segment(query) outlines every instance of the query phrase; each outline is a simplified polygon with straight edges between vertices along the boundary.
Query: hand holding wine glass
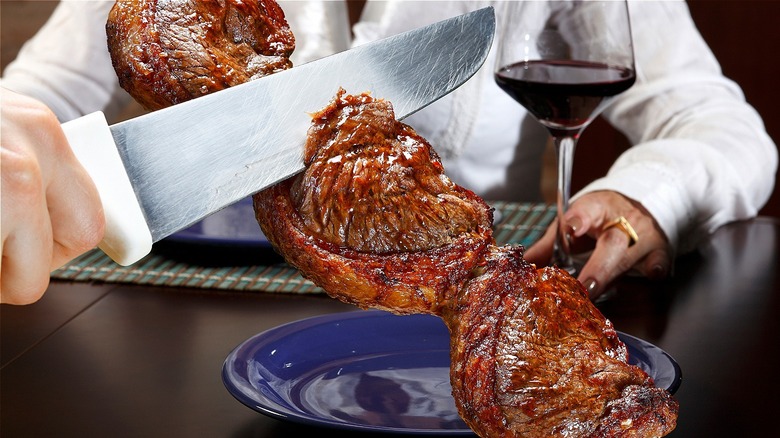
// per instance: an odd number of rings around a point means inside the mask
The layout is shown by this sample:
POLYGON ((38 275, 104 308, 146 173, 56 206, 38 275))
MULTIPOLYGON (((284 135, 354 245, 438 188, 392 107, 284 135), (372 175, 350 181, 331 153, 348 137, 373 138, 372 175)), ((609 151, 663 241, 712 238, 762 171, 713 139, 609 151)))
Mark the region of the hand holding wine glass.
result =
POLYGON ((499 37, 495 74, 497 84, 522 105, 550 132, 556 147, 558 170, 557 199, 557 234, 552 263, 573 273, 577 271, 572 258, 564 215, 568 209, 573 158, 578 138, 593 119, 598 116, 614 97, 632 86, 635 80, 634 58, 627 1, 571 0, 509 2, 503 18, 502 33, 499 37))

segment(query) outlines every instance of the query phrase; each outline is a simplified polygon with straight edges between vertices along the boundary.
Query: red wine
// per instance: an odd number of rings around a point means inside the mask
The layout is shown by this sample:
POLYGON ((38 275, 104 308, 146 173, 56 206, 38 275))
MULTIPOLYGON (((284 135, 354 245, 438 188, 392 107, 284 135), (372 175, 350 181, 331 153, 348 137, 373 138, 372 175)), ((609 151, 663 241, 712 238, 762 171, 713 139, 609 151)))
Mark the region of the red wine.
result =
POLYGON ((519 62, 500 68, 495 77, 497 84, 506 92, 521 104, 542 123, 550 129, 567 130, 578 129, 588 124, 596 114, 596 110, 605 98, 616 95, 630 88, 635 81, 635 72, 631 69, 617 67, 599 63, 565 60, 540 60, 519 62))

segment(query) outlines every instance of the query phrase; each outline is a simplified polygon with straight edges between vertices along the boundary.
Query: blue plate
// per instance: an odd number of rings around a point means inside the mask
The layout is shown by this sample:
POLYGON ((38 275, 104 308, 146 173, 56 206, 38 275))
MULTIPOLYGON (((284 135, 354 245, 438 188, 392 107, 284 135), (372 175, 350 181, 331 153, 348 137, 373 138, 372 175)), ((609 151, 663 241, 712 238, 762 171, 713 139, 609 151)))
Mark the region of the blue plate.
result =
POLYGON ((270 247, 270 243, 263 234, 255 218, 251 197, 248 197, 209 216, 197 223, 166 238, 165 241, 182 244, 202 244, 239 247, 256 247, 263 248, 270 247))
MULTIPOLYGON (((262 332, 245 341, 230 353, 223 366, 222 379, 228 391, 243 404, 273 418, 317 426, 324 426, 350 430, 415 434, 474 435, 459 417, 449 382, 449 333, 441 318, 428 315, 399 316, 386 312, 371 310, 324 315, 297 321, 262 332)), ((673 359, 659 348, 637 338, 619 332, 621 340, 628 346, 631 363, 641 367, 653 378, 658 386, 673 392, 679 387, 681 379, 680 368, 673 359)))

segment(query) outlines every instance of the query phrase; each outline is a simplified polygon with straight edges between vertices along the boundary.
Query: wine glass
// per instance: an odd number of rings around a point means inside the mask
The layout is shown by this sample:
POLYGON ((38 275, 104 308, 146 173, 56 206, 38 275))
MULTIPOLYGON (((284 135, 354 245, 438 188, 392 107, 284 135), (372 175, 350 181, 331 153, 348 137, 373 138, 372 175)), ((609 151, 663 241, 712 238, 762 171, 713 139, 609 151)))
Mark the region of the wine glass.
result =
POLYGON ((552 262, 572 273, 576 271, 570 248, 570 241, 563 218, 569 206, 571 174, 576 143, 583 131, 603 110, 615 96, 631 87, 635 81, 634 56, 627 1, 599 0, 553 0, 549 1, 506 1, 498 42, 495 69, 495 79, 498 85, 547 128, 554 141, 557 159, 557 212, 558 226, 552 262))

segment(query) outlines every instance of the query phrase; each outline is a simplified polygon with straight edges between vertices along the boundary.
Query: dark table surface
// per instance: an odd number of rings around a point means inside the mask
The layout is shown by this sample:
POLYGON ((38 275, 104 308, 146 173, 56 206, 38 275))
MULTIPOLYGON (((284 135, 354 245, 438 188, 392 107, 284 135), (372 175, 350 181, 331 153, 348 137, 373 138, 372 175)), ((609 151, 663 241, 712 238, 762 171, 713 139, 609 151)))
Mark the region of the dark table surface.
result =
MULTIPOLYGON (((302 295, 54 281, 39 303, 21 307, 1 305, 0 435, 4 437, 125 437, 266 437, 307 436, 329 430, 269 418, 241 404, 226 389, 221 378, 222 363, 234 347, 255 334, 284 323, 323 314, 357 310, 323 295, 302 295)), ((780 334, 780 221, 766 218, 726 225, 696 252, 679 258, 673 278, 659 283, 631 277, 620 281, 611 297, 597 305, 619 330, 652 342, 673 356, 682 368, 683 382, 676 395, 681 405, 678 426, 671 437, 738 437, 773 436, 777 433, 775 420, 780 410, 780 379, 774 374, 780 361, 778 341, 780 334)), ((343 432, 340 436, 366 436, 355 432, 343 432)))

